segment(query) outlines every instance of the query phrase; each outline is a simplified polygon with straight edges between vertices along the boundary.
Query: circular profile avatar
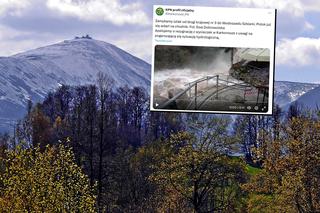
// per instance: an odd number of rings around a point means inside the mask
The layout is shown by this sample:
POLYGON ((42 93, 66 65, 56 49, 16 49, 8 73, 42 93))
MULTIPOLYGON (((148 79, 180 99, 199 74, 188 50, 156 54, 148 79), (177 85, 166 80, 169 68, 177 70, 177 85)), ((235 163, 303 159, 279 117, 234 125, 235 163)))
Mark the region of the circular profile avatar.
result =
POLYGON ((164 13, 164 9, 160 7, 159 6, 156 10, 156 14, 159 16, 162 16, 164 13))

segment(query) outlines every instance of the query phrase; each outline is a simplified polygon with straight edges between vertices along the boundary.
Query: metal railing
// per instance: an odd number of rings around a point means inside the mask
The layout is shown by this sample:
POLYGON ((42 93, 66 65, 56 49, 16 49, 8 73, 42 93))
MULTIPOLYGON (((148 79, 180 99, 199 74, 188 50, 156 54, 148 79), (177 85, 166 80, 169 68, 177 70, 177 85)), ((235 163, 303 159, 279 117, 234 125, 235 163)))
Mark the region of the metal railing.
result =
MULTIPOLYGON (((190 103, 188 105, 186 109, 188 109, 191 107, 192 110, 196 110, 204 105, 206 101, 214 96, 217 100, 219 98, 219 94, 221 91, 225 91, 231 89, 241 89, 245 92, 243 98, 245 102, 246 98, 246 92, 248 88, 252 89, 252 86, 246 83, 240 83, 236 83, 233 81, 229 81, 229 76, 227 76, 227 80, 222 79, 219 75, 214 75, 216 76, 207 76, 196 80, 185 85, 188 86, 182 91, 178 93, 173 97, 171 98, 166 102, 160 105, 159 104, 159 108, 165 109, 185 94, 189 92, 190 103), (201 99, 199 103, 198 97, 199 99, 198 90, 198 84, 202 82, 207 81, 207 87, 209 82, 211 80, 216 78, 215 85, 210 88, 216 88, 216 90, 214 91, 202 100, 201 99), (192 95, 192 91, 194 91, 194 95, 192 95)), ((258 102, 260 92, 258 90, 258 94, 257 101, 258 102)), ((263 94, 265 97, 265 92, 263 94)), ((263 100, 264 102, 264 98, 263 96, 263 100)))
POLYGON ((177 94, 169 100, 163 104, 160 105, 159 108, 166 108, 173 103, 179 98, 188 92, 190 92, 189 97, 191 97, 191 90, 194 86, 195 89, 194 90, 195 93, 194 98, 195 106, 197 103, 197 97, 198 83, 205 81, 208 81, 214 78, 217 78, 217 83, 218 81, 219 75, 215 75, 217 76, 207 76, 192 82, 191 82, 185 85, 189 86, 188 87, 182 91, 177 94))

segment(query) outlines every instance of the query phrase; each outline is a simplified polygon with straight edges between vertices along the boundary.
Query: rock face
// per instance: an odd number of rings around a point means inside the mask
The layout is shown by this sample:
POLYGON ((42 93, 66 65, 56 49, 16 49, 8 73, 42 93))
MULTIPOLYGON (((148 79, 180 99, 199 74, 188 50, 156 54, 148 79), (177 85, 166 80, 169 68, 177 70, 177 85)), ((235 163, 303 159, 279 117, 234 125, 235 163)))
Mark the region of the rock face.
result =
POLYGON ((140 86, 146 88, 149 92, 150 84, 151 68, 149 64, 138 58, 122 50, 111 44, 101 41, 85 38, 78 38, 76 39, 63 41, 63 42, 32 50, 9 57, 0 57, 0 132, 7 131, 14 122, 25 114, 27 101, 29 98, 34 102, 41 101, 49 91, 52 91, 64 84, 73 85, 79 85, 95 83, 98 71, 104 73, 113 80, 116 87, 128 85, 129 87, 140 86))
POLYGON ((240 62, 236 64, 233 65, 230 70, 230 75, 235 78, 250 84, 254 86, 268 86, 269 82, 269 62, 256 62, 252 61, 250 62, 240 62))

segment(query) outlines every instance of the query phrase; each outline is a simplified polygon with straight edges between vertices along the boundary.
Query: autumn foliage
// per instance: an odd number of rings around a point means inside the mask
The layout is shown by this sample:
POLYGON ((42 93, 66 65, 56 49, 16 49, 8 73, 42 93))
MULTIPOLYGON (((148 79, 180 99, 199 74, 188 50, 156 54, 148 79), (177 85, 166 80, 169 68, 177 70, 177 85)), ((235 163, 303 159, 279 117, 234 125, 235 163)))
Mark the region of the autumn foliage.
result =
POLYGON ((276 106, 272 116, 240 115, 232 118, 228 116, 216 115, 168 113, 149 112, 148 93, 142 88, 133 88, 125 87, 112 89, 112 82, 105 76, 99 76, 98 86, 91 85, 74 87, 62 85, 56 92, 48 94, 44 102, 34 106, 30 103, 25 118, 17 123, 13 137, 5 134, 0 137, 0 212, 130 212, 134 213, 165 212, 214 212, 224 213, 235 212, 258 213, 262 212, 307 213, 320 212, 320 120, 316 112, 303 111, 301 107, 291 106, 286 113, 276 106))
POLYGON ((28 149, 23 149, 17 146, 16 150, 7 150, 6 157, 1 159, 1 182, 0 205, 1 212, 95 212, 95 197, 92 189, 89 184, 89 179, 82 171, 80 167, 75 164, 72 150, 61 144, 57 146, 47 146, 43 152, 39 147, 28 149))

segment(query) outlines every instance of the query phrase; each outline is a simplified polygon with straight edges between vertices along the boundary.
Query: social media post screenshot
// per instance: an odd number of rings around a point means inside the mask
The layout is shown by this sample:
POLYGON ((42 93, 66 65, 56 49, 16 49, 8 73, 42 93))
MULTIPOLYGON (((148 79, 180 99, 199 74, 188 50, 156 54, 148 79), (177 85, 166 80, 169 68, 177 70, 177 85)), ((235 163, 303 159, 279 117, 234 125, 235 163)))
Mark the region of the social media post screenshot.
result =
POLYGON ((276 10, 270 9, 228 8, 202 7, 176 6, 154 5, 153 25, 151 107, 152 111, 194 112, 215 113, 254 114, 272 114, 274 78, 274 69, 276 14, 276 10))

